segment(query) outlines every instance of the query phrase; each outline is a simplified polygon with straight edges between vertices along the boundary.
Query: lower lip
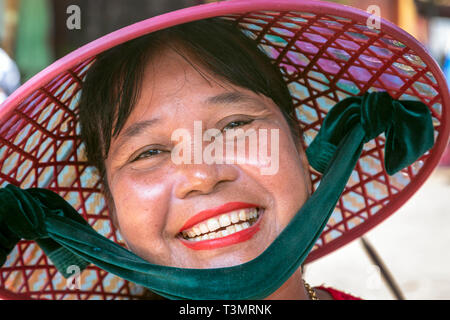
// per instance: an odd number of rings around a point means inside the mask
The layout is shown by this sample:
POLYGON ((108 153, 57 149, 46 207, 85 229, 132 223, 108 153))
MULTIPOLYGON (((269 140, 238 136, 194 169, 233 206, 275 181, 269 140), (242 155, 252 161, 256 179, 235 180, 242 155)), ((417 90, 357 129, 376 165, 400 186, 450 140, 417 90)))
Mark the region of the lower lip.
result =
POLYGON ((189 248, 195 250, 210 250, 224 247, 243 242, 248 240, 252 238, 260 229, 259 227, 263 212, 261 212, 258 220, 250 227, 240 231, 224 237, 214 239, 198 241, 191 241, 179 238, 184 245, 189 248))

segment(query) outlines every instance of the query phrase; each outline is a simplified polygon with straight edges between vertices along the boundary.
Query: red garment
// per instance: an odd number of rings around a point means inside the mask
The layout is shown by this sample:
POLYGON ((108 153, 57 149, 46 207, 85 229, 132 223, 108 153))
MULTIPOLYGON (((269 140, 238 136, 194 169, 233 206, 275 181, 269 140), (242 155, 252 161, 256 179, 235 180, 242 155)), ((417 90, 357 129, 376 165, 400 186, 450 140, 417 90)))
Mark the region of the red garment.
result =
POLYGON ((329 287, 319 286, 314 289, 323 290, 327 292, 332 296, 333 300, 362 300, 362 299, 343 292, 329 287))

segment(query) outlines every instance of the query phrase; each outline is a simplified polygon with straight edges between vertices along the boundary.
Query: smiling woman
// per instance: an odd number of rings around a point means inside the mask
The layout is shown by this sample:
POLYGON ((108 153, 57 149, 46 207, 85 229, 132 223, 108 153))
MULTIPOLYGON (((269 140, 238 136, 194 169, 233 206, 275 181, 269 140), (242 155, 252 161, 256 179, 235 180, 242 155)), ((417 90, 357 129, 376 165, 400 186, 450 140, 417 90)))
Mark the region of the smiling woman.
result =
MULTIPOLYGON (((151 34, 116 47, 101 54, 88 72, 80 102, 80 121, 88 157, 98 168, 104 178, 104 185, 113 219, 129 249, 148 261, 169 266, 188 268, 212 268, 234 266, 254 259, 270 245, 301 207, 311 191, 307 159, 301 146, 299 123, 294 119, 292 103, 289 92, 278 69, 271 64, 270 59, 259 50, 256 43, 247 37, 231 22, 217 18, 189 23, 151 34), (202 141, 192 147, 193 163, 177 163, 171 155, 178 145, 172 139, 174 133, 181 129, 195 137, 197 123, 205 126, 199 131, 216 129, 219 134, 238 128, 246 131, 277 130, 278 138, 270 147, 276 144, 283 162, 275 174, 261 175, 261 170, 267 167, 266 159, 250 157, 251 140, 243 153, 233 158, 227 152, 222 164, 209 164, 195 155, 203 151, 202 141)), ((286 298, 304 298, 305 292, 301 288, 301 275, 299 270, 292 278, 292 286, 283 290, 286 298)), ((223 148, 229 150, 232 142, 246 139, 238 135, 226 139, 223 148)))
MULTIPOLYGON (((380 24, 383 32, 366 27, 367 13, 327 2, 303 1, 239 0, 194 7, 147 20, 115 32, 67 56, 13 94, 0 109, 2 153, 0 203, 0 263, 6 261, 0 281, 0 287, 11 289, 21 279, 40 278, 41 259, 30 259, 40 266, 23 267, 14 256, 27 255, 33 239, 52 261, 45 270, 56 299, 70 294, 58 287, 60 273, 67 277, 67 266, 76 265, 82 269, 83 297, 93 298, 100 287, 105 297, 142 296, 130 292, 130 281, 168 299, 309 299, 352 298, 327 288, 312 288, 303 281, 301 266, 336 249, 363 234, 398 209, 428 177, 447 144, 449 132, 449 91, 436 63, 416 40, 383 19, 380 24), (10 164, 33 158, 35 170, 27 171, 28 160, 17 166, 10 164), (14 266, 23 271, 23 278, 11 280, 14 266), (115 286, 100 268, 120 277, 115 286), (15 246, 23 238, 29 241, 15 246)), ((35 289, 26 282, 16 290, 26 287, 33 296, 43 297, 48 287, 35 289)))

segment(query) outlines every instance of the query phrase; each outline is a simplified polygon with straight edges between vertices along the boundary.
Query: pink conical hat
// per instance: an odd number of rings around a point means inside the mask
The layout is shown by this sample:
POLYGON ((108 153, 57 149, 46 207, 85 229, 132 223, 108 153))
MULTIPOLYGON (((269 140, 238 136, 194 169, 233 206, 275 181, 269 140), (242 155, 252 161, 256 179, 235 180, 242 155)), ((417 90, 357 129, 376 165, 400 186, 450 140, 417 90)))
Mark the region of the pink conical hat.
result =
MULTIPOLYGON (((84 46, 56 62, 31 79, 11 95, 0 107, 0 187, 10 183, 24 188, 37 187, 48 188, 60 194, 101 234, 121 244, 120 237, 110 221, 106 204, 100 191, 100 179, 86 162, 77 119, 77 105, 85 76, 96 55, 112 47, 148 33, 191 21, 218 16, 236 21, 245 33, 256 40, 280 69, 291 93, 299 121, 305 134, 305 148, 317 133, 328 110, 341 99, 370 91, 386 91, 396 99, 420 100, 428 106, 432 114, 435 133, 435 146, 411 166, 392 176, 388 175, 383 167, 384 153, 384 137, 378 137, 365 145, 363 153, 329 222, 308 258, 310 262, 331 252, 359 237, 392 214, 405 203, 426 180, 437 165, 448 142, 450 119, 450 95, 445 79, 437 64, 423 46, 410 35, 391 23, 381 19, 379 29, 372 29, 367 23, 372 17, 366 12, 346 6, 326 2, 282 0, 235 0, 192 7, 155 17, 121 29, 84 46)), ((0 270, 0 295, 7 297, 58 299, 126 299, 138 297, 143 289, 91 265, 81 275, 81 290, 68 290, 65 280, 33 241, 21 241, 10 255, 6 263, 0 270)), ((320 182, 320 175, 312 171, 311 178, 315 187, 320 182)))

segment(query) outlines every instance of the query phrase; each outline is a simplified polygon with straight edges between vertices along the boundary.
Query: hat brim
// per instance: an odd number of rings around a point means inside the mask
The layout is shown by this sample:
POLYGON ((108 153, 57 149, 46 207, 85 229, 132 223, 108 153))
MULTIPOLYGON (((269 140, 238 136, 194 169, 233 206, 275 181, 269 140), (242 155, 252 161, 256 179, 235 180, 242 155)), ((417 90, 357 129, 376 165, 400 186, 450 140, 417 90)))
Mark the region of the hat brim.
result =
MULTIPOLYGON (((77 103, 85 74, 96 55, 110 48, 148 33, 191 21, 220 16, 235 20, 249 37, 253 37, 280 68, 290 90, 299 120, 303 128, 305 149, 316 134, 326 113, 335 103, 349 96, 362 94, 367 91, 386 91, 398 99, 415 99, 426 103, 432 113, 436 139, 434 147, 414 164, 395 175, 389 176, 383 167, 384 151, 384 137, 379 137, 366 144, 361 157, 328 224, 306 262, 310 262, 331 252, 360 236, 395 212, 418 190, 436 166, 448 143, 450 118, 449 111, 450 100, 448 87, 439 66, 420 43, 407 33, 388 21, 380 19, 380 29, 371 29, 367 24, 372 17, 369 13, 346 6, 326 2, 254 0, 250 1, 229 1, 191 7, 142 21, 107 35, 75 51, 51 65, 31 79, 11 95, 0 107, 0 159, 1 163, 0 184, 12 183, 23 188, 44 187, 59 193, 67 200, 103 235, 120 242, 120 238, 109 220, 107 208, 100 191, 100 181, 86 163, 76 121, 77 103)), ((55 299, 71 297, 71 293, 58 287, 58 275, 34 243, 22 240, 1 270, 0 287, 15 291, 32 278, 46 277, 45 285, 52 288, 47 292, 36 282, 24 292, 34 297, 55 299), (39 260, 42 268, 32 268, 39 260), (21 272, 14 268, 22 264, 21 272)), ((106 273, 92 266, 83 273, 83 283, 87 284, 83 298, 134 296, 126 282, 116 278, 102 294, 89 289, 102 284, 106 273)), ((313 171, 311 177, 315 189, 320 181, 320 175, 313 171)))

